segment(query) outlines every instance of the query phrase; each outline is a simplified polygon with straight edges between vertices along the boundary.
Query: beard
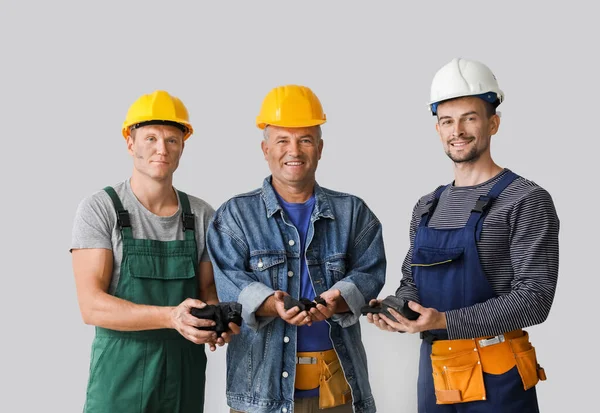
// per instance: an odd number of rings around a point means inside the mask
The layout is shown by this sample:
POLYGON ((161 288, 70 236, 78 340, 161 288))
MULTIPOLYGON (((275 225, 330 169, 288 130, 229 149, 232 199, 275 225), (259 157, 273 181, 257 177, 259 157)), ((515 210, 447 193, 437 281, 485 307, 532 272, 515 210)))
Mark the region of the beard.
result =
POLYGON ((446 151, 446 155, 455 163, 473 163, 477 161, 480 157, 483 152, 487 149, 487 144, 486 147, 480 148, 474 145, 468 152, 464 152, 456 154, 451 152, 451 146, 452 140, 448 144, 448 148, 446 151))

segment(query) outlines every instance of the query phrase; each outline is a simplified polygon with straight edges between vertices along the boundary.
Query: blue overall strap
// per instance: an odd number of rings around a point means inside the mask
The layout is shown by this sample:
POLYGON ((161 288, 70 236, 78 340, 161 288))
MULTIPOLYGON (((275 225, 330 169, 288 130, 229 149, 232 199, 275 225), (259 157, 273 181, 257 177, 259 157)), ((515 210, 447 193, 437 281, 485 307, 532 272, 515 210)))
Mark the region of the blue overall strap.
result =
POLYGON ((434 193, 434 198, 427 203, 423 212, 421 215, 421 219, 419 227, 426 227, 430 219, 433 214, 438 203, 441 195, 448 185, 442 185, 437 188, 434 193))
POLYGON ((496 198, 519 176, 511 171, 507 171, 502 177, 490 190, 487 195, 480 196, 471 212, 469 219, 466 226, 471 227, 475 227, 476 235, 476 241, 480 240, 483 223, 491 205, 496 198))

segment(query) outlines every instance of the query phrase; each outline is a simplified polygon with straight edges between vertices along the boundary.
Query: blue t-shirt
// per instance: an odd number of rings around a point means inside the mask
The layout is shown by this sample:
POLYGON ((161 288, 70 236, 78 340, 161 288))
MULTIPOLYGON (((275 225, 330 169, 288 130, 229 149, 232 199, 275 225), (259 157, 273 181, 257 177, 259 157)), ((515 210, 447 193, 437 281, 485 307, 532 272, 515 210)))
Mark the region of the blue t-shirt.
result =
MULTIPOLYGON (((315 198, 313 194, 310 199, 303 203, 289 203, 284 200, 277 194, 279 202, 282 207, 286 217, 295 226, 298 231, 300 239, 300 250, 302 253, 301 261, 300 288, 300 298, 304 297, 310 300, 314 299, 316 295, 309 276, 305 256, 307 235, 310 224, 310 219, 315 203, 315 198)), ((323 351, 333 348, 329 335, 329 324, 325 321, 315 322, 310 326, 305 325, 297 328, 297 352, 305 352, 323 351)), ((296 390, 295 397, 313 397, 319 394, 318 387, 317 389, 304 391, 296 390)))

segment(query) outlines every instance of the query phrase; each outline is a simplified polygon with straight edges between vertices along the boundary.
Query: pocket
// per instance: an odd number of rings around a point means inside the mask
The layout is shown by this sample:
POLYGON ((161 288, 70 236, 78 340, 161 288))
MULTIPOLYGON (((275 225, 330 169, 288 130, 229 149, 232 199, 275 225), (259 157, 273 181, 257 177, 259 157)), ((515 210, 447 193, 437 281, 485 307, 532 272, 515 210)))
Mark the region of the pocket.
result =
POLYGON ((132 277, 132 287, 130 300, 136 303, 141 304, 168 306, 174 306, 178 305, 187 298, 196 298, 198 294, 198 285, 195 265, 191 256, 157 256, 137 254, 132 254, 127 257, 127 269, 132 277))
POLYGON ((250 269, 257 275, 257 280, 264 283, 274 289, 279 289, 279 275, 278 273, 279 265, 283 264, 286 260, 285 252, 280 252, 276 253, 256 253, 250 257, 249 264, 250 269))
POLYGON ((437 402, 439 404, 449 404, 466 402, 480 400, 485 400, 486 395, 483 377, 482 367, 479 358, 478 353, 474 351, 467 351, 455 355, 445 356, 439 356, 431 355, 433 379, 437 402))
POLYGON ((325 267, 327 271, 328 276, 331 276, 332 282, 331 286, 336 282, 344 278, 346 271, 346 258, 337 256, 325 260, 325 267))
POLYGON ((464 252, 464 248, 455 248, 441 249, 425 247, 417 247, 414 252, 411 263, 411 268, 414 280, 419 292, 421 303, 424 307, 432 307, 441 312, 451 310, 457 307, 452 291, 464 291, 464 252))
POLYGON ((425 247, 420 247, 415 250, 412 258, 411 267, 427 267, 446 264, 459 260, 464 255, 464 248, 456 248, 440 249, 425 247))
POLYGON ((351 398, 351 390, 345 378, 339 359, 337 358, 330 362, 321 361, 322 365, 322 373, 320 379, 319 404, 319 409, 326 409, 346 404, 351 398))
POLYGON ((320 374, 321 370, 318 363, 312 364, 296 364, 296 373, 295 388, 299 390, 311 390, 319 387, 320 383, 320 374))
POLYGON ((515 356, 517 368, 523 382, 524 390, 528 390, 529 388, 533 387, 537 384, 539 380, 538 371, 538 365, 535 350, 536 349, 532 347, 531 349, 520 353, 515 353, 515 356))
POLYGON ((514 355, 518 371, 523 383, 524 389, 527 390, 537 384, 540 379, 545 380, 546 378, 544 369, 539 366, 534 348, 531 344, 528 333, 524 330, 523 336, 515 338, 509 340, 510 346, 514 355))

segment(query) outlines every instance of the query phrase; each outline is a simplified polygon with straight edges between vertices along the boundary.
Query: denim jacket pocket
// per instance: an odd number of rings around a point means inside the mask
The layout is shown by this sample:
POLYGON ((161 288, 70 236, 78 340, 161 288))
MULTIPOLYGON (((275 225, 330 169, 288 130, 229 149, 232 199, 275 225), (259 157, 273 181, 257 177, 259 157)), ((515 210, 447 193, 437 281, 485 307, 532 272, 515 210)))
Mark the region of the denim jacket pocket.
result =
POLYGON ((346 273, 346 265, 347 261, 345 257, 336 257, 334 258, 330 258, 326 260, 325 265, 328 275, 332 277, 333 284, 334 283, 343 279, 346 273))
POLYGON ((268 253, 255 253, 250 257, 249 264, 251 269, 257 277, 259 281, 274 289, 279 289, 278 274, 278 269, 280 268, 280 264, 284 263, 286 259, 285 252, 270 252, 268 253))

